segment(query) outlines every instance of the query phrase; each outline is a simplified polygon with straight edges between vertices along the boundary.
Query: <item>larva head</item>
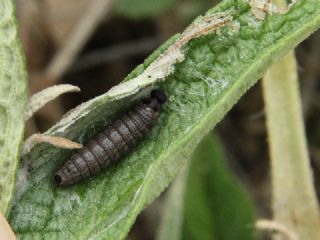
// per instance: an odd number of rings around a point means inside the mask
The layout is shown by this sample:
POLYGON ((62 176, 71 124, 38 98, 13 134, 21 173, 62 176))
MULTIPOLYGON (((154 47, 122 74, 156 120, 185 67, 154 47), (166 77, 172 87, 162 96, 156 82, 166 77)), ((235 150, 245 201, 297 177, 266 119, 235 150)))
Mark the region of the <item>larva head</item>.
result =
POLYGON ((163 104, 165 103, 167 99, 166 95, 164 91, 160 89, 156 89, 158 90, 153 90, 151 93, 151 98, 153 98, 157 100, 159 104, 163 104))
POLYGON ((164 91, 159 89, 157 90, 153 90, 151 93, 150 98, 148 98, 145 102, 148 106, 156 112, 159 112, 161 108, 161 105, 165 103, 166 101, 166 96, 164 91))
POLYGON ((61 187, 65 187, 73 184, 75 182, 71 182, 70 180, 64 172, 64 169, 61 169, 57 171, 54 175, 54 180, 57 185, 57 186, 61 187))
POLYGON ((59 175, 61 174, 57 173, 54 175, 54 180, 57 185, 60 186, 60 185, 63 181, 63 178, 59 175))

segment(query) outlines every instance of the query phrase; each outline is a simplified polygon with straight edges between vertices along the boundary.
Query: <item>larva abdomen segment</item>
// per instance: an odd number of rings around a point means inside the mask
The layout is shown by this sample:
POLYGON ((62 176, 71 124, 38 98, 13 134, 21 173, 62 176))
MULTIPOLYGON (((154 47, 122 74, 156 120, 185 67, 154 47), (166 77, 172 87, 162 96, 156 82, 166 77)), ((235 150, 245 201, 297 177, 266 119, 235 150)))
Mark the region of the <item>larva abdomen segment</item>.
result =
POLYGON ((156 90, 151 93, 151 97, 138 104, 131 110, 123 115, 118 119, 107 125, 105 129, 86 144, 85 147, 73 154, 70 159, 63 164, 54 175, 55 182, 62 187, 71 185, 81 180, 94 175, 106 168, 111 164, 117 162, 126 154, 131 150, 134 145, 135 145, 145 136, 155 123, 160 113, 161 105, 165 102, 166 98, 164 92, 160 90, 156 90))

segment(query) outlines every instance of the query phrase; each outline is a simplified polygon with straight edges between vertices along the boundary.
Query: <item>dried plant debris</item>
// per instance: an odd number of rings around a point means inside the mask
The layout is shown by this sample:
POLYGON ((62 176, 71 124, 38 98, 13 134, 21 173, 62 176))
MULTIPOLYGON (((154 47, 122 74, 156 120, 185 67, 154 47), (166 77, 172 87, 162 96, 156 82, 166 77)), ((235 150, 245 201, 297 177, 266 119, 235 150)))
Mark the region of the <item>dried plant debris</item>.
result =
POLYGON ((279 233, 284 236, 285 236, 286 239, 291 240, 299 240, 296 233, 291 230, 290 231, 287 227, 280 223, 270 220, 265 220, 261 219, 256 222, 256 228, 261 230, 265 230, 274 231, 277 233, 279 233))
POLYGON ((61 95, 68 92, 79 92, 81 88, 68 84, 60 84, 62 85, 57 85, 50 87, 47 88, 33 95, 30 99, 27 106, 27 111, 25 116, 25 120, 27 120, 32 117, 32 115, 49 102, 61 95))
POLYGON ((63 137, 46 135, 45 134, 41 134, 37 133, 39 134, 34 134, 27 139, 24 144, 22 154, 26 154, 27 153, 37 144, 45 142, 60 148, 71 149, 79 149, 83 147, 82 144, 75 142, 72 141, 63 137))
POLYGON ((267 15, 270 15, 276 13, 284 14, 288 12, 290 9, 298 0, 294 0, 290 3, 286 9, 281 9, 270 0, 251 0, 250 3, 252 13, 256 18, 260 20, 264 20, 267 15))

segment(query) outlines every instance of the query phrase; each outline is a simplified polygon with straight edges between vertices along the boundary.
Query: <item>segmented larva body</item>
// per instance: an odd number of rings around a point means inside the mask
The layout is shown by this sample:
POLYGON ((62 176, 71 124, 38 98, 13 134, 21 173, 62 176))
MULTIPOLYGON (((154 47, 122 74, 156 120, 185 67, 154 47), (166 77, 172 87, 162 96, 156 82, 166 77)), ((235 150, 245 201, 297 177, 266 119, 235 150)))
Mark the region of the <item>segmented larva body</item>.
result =
POLYGON ((106 168, 111 164, 117 162, 137 144, 142 139, 155 123, 159 116, 162 104, 166 101, 166 96, 162 90, 155 90, 151 92, 151 96, 142 102, 137 104, 133 109, 124 114, 118 119, 107 125, 104 131, 98 134, 81 149, 73 154, 70 159, 63 164, 54 175, 54 179, 58 186, 64 187, 74 184, 81 180, 94 175, 106 168))

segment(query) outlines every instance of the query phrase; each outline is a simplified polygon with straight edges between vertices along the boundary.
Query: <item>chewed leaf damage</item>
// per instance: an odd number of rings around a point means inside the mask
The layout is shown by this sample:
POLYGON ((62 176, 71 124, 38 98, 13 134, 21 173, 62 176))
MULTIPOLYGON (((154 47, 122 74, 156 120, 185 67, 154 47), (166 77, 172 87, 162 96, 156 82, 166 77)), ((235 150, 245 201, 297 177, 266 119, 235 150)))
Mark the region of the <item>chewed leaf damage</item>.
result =
POLYGON ((298 0, 293 0, 285 9, 281 9, 270 0, 251 0, 250 2, 251 10, 252 14, 258 19, 260 20, 264 20, 267 15, 269 15, 277 13, 282 14, 286 14, 291 8, 293 6, 297 3, 298 0))

